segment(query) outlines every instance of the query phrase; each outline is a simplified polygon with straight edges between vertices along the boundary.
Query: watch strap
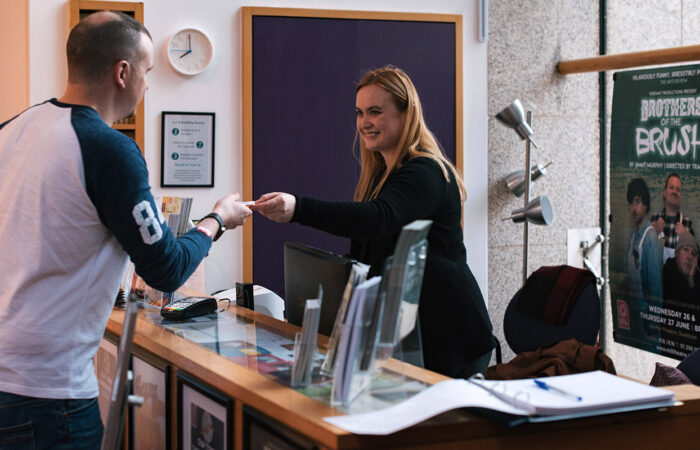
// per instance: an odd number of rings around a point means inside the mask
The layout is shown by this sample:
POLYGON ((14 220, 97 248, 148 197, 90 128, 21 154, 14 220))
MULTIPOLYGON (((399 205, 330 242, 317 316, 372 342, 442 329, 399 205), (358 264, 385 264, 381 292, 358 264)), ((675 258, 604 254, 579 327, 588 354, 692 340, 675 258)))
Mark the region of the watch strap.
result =
POLYGON ((213 241, 217 241, 219 239, 226 229, 224 220, 223 219, 218 213, 212 212, 202 218, 200 221, 205 219, 207 218, 211 218, 215 219, 218 223, 219 224, 219 228, 214 236, 213 241))

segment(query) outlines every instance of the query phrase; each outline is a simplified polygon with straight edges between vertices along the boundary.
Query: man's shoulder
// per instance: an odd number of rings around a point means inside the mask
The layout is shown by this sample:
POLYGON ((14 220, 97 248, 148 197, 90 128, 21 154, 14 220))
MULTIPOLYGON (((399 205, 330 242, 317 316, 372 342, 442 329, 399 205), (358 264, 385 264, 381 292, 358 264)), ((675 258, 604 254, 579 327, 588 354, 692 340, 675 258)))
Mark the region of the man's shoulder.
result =
POLYGON ((647 221, 640 226, 637 232, 643 244, 646 246, 658 243, 658 235, 656 231, 652 225, 647 221))
POLYGON ((103 121, 95 111, 88 108, 74 108, 72 115, 72 123, 79 140, 83 156, 88 158, 95 157, 108 161, 114 159, 134 158, 141 159, 141 154, 137 144, 134 140, 118 130, 114 129, 103 121))

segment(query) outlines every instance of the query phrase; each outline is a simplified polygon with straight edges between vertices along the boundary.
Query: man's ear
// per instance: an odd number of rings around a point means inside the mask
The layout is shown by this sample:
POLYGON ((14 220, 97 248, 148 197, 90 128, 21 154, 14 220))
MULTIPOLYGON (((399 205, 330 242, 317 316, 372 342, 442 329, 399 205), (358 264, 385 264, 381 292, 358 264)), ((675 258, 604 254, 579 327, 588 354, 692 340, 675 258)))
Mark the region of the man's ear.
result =
POLYGON ((122 60, 115 64, 113 71, 114 80, 120 88, 126 88, 127 83, 130 75, 131 68, 129 62, 125 60, 122 60))

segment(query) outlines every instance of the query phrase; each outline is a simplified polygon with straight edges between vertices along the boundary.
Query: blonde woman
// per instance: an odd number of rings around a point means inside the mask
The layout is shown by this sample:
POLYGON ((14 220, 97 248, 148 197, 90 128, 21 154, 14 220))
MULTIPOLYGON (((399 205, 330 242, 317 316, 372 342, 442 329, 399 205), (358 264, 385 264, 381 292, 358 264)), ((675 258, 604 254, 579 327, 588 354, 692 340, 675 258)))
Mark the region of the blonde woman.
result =
POLYGON ((393 254, 398 236, 403 226, 417 219, 428 219, 433 221, 428 238, 428 253, 420 300, 419 313, 425 365, 428 369, 453 377, 468 377, 474 373, 486 371, 495 343, 492 334, 492 326, 479 288, 467 264, 461 224, 461 206, 466 196, 463 182, 452 164, 446 159, 424 120, 419 97, 408 75, 398 68, 386 67, 368 72, 356 87, 356 139, 360 142, 361 172, 353 202, 330 202, 278 192, 265 194, 250 208, 277 222, 295 222, 337 235, 351 238, 351 257, 371 265, 370 276, 381 274, 384 261, 393 254))

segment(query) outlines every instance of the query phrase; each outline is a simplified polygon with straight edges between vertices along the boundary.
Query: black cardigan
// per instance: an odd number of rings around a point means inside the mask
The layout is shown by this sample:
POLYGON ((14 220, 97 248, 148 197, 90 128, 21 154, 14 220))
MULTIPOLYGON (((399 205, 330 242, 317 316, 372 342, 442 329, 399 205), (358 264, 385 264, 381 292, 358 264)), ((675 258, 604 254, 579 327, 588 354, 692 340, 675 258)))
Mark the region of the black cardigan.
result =
POLYGON ((425 157, 418 157, 407 161, 389 177, 375 200, 367 202, 329 202, 298 196, 293 221, 337 235, 352 238, 350 256, 371 266, 370 276, 381 274, 384 260, 393 253, 401 228, 414 220, 428 219, 433 221, 428 238, 428 252, 419 306, 419 316, 425 364, 426 368, 452 377, 469 376, 463 372, 465 365, 495 347, 491 324, 481 292, 467 264, 461 225, 461 203, 458 187, 452 175, 449 184, 437 162, 425 157))

